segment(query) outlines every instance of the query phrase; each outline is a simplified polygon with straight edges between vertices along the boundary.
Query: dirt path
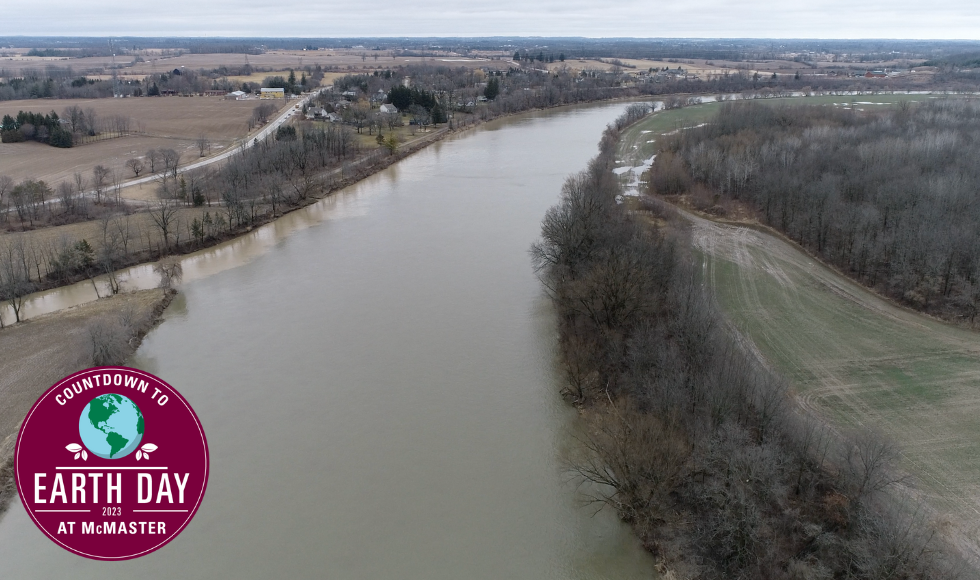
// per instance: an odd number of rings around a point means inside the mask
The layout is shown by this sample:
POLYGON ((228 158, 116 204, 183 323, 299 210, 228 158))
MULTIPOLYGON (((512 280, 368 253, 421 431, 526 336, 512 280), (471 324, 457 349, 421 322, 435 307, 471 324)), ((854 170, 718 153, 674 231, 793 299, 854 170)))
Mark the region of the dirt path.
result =
POLYGON ((950 528, 974 555, 980 555, 980 335, 895 306, 819 263, 787 241, 746 227, 723 225, 682 212, 693 225, 693 240, 707 281, 728 317, 755 345, 768 362, 791 381, 801 405, 831 421, 837 428, 870 427, 896 442, 902 450, 904 466, 913 476, 911 488, 927 500, 949 522, 950 528))

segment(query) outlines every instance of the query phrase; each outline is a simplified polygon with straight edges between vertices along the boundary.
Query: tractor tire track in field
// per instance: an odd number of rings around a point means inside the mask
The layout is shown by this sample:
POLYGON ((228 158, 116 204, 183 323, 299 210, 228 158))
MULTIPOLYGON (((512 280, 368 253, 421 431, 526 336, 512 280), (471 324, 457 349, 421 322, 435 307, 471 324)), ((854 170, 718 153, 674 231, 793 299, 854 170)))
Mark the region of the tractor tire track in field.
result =
POLYGON ((897 443, 902 452, 903 467, 911 476, 909 491, 923 498, 940 517, 949 536, 964 551, 980 561, 980 334, 898 307, 832 270, 783 239, 748 227, 716 223, 679 210, 691 224, 695 255, 702 260, 703 276, 730 322, 765 362, 789 380, 801 408, 827 420, 835 429, 871 428, 897 443))

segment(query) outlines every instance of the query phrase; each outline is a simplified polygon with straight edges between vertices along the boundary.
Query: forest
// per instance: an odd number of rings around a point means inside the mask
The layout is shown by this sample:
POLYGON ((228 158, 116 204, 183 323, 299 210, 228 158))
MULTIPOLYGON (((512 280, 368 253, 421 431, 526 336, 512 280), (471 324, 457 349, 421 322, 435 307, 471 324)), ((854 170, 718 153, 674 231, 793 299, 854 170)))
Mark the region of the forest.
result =
POLYGON ((537 271, 556 308, 566 397, 580 408, 588 426, 581 448, 569 458, 569 471, 591 503, 612 508, 637 531, 647 549, 660 556, 679 577, 795 579, 864 578, 943 579, 961 577, 967 568, 943 544, 924 512, 896 489, 901 476, 893 470, 897 449, 871 432, 838 433, 798 411, 784 380, 764 367, 720 314, 694 266, 689 233, 669 205, 650 197, 632 211, 615 200, 621 189, 611 171, 620 128, 628 124, 626 119, 607 128, 598 155, 585 171, 567 180, 560 201, 544 218, 541 239, 531 250, 537 271))
POLYGON ((683 131, 660 141, 649 184, 653 194, 684 195, 697 209, 724 215, 728 203, 746 204, 764 222, 863 283, 907 305, 936 315, 975 324, 980 306, 980 207, 975 203, 980 186, 980 102, 958 99, 935 99, 923 104, 904 103, 895 109, 861 111, 830 106, 767 107, 749 103, 723 104, 716 118, 701 128, 683 131))

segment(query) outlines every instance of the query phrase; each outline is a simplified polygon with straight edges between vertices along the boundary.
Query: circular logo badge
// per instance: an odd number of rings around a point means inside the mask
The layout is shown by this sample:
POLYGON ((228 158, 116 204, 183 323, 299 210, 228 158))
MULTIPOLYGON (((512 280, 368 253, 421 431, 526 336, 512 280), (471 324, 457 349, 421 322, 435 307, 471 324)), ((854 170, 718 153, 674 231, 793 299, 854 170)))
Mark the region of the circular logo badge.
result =
POLYGON ((78 372, 56 383, 37 400, 22 424, 16 445, 15 472, 19 495, 32 520, 45 535, 64 548, 79 555, 98 560, 125 560, 148 554, 169 542, 185 528, 196 512, 205 493, 209 469, 207 442, 200 421, 186 400, 171 386, 147 372, 123 367, 99 367, 78 372))

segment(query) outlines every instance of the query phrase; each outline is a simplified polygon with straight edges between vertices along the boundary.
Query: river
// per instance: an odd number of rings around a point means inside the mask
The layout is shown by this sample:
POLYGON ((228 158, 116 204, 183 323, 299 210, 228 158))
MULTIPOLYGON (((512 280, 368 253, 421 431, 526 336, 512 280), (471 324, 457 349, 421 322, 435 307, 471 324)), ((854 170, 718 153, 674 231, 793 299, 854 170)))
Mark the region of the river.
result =
MULTIPOLYGON (((183 290, 129 364, 162 376, 193 404, 206 430, 212 459, 208 492, 192 524, 168 546, 139 560, 109 563, 84 560, 59 548, 36 529, 17 502, 0 523, 0 576, 12 578, 210 578, 453 579, 625 579, 654 577, 653 562, 626 526, 607 510, 593 516, 564 474, 563 459, 580 425, 576 413, 559 398, 553 313, 531 268, 528 252, 545 211, 556 202, 564 177, 583 168, 595 153, 602 129, 626 107, 608 104, 521 115, 443 141, 327 199, 229 243, 186 258, 183 290)), ((150 270, 136 268, 127 275, 131 285, 144 285, 150 270)))

